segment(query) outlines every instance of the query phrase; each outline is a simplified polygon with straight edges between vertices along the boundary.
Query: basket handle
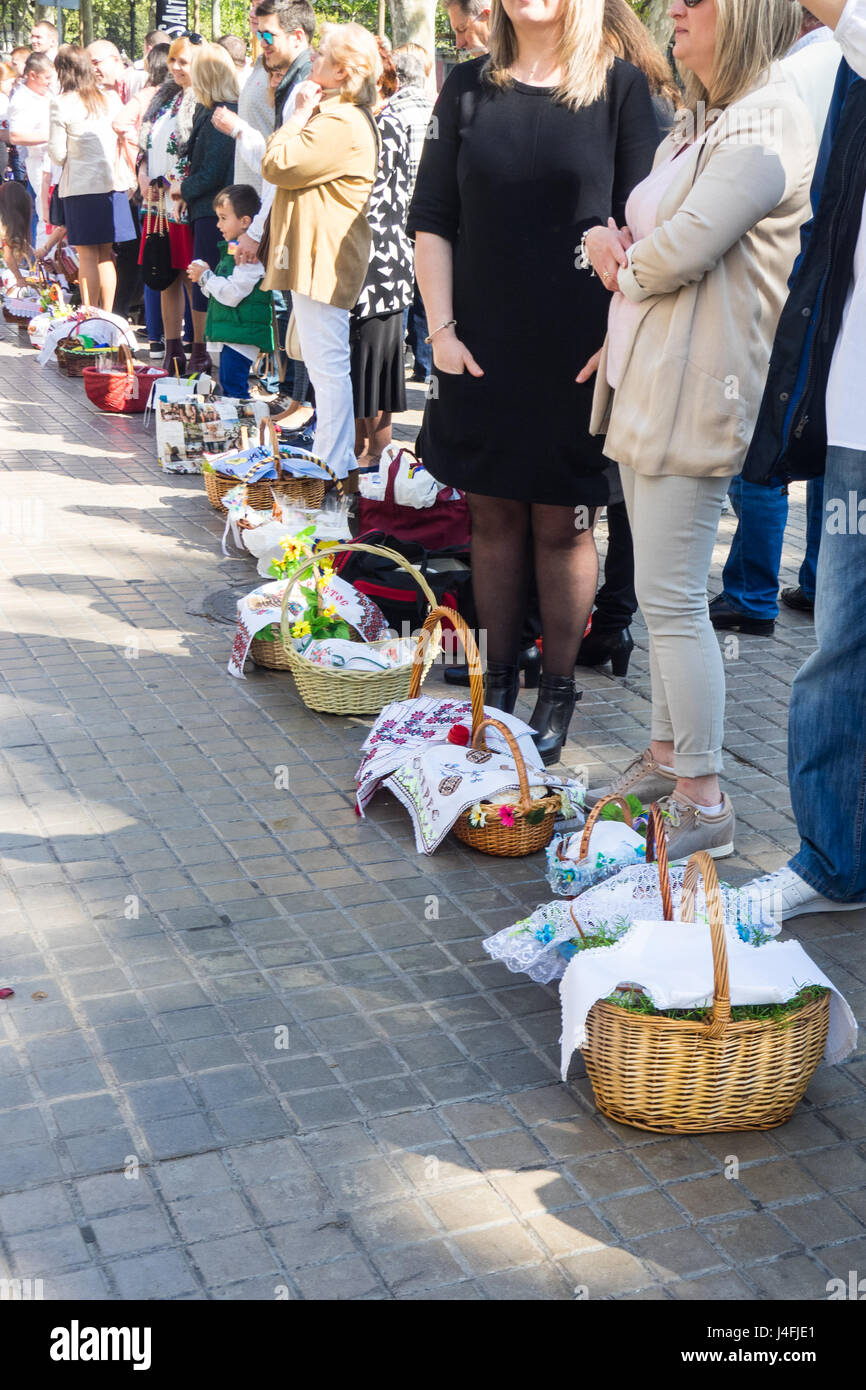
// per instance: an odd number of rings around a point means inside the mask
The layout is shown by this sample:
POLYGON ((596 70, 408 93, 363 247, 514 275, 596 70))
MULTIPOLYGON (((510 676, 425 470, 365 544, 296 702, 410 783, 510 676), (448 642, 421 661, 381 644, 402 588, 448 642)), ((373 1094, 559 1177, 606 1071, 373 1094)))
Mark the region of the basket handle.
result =
POLYGON ((646 860, 649 864, 654 857, 658 865, 659 880, 664 919, 670 921, 674 921, 674 916, 666 837, 662 813, 657 803, 653 802, 650 807, 647 826, 646 847, 646 860))
MULTIPOLYGON (((272 418, 268 416, 262 418, 259 424, 260 443, 264 445, 264 436, 266 429, 269 433, 271 451, 274 456, 279 481, 282 474, 282 466, 278 432, 272 418)), ((335 483, 338 494, 341 498, 345 491, 343 482, 335 473, 331 467, 318 457, 314 455, 315 464, 335 483)), ((290 469, 285 469, 286 474, 290 474, 290 469)))
MULTIPOLYGON (((592 809, 585 823, 579 849, 579 858, 584 859, 588 851, 590 836, 604 806, 613 803, 618 803, 623 810, 626 825, 631 828, 633 824, 632 813, 627 801, 622 795, 613 794, 598 800, 592 809)), ((558 847, 556 853, 557 857, 562 858, 562 849, 565 842, 563 839, 558 847)))
MULTIPOLYGON (((397 552, 386 548, 359 542, 334 544, 317 552, 301 562, 287 577, 287 583, 282 602, 280 622, 283 641, 288 645, 290 638, 287 614, 288 599, 295 582, 299 578, 322 559, 333 554, 360 551, 386 557, 396 563, 410 574, 421 589, 431 608, 422 630, 427 629, 430 617, 437 613, 454 621, 457 616, 449 610, 436 608, 436 597, 427 581, 417 568, 397 552)), ((423 654, 420 647, 414 656, 411 682, 415 683, 416 663, 423 665, 423 654)), ((437 619, 433 626, 439 626, 437 619)))
POLYGON ((518 744, 510 730, 500 721, 494 718, 484 717, 473 730, 472 747, 487 749, 483 731, 487 727, 494 727, 504 737, 517 769, 521 797, 520 808, 525 816, 532 808, 532 804, 524 759, 518 744))
POLYGON ((264 446, 266 432, 269 437, 270 450, 273 458, 277 476, 276 481, 281 479, 281 465, 278 434, 272 419, 269 415, 263 417, 259 423, 259 432, 260 444, 264 446))
POLYGON ((125 366, 128 378, 132 380, 134 373, 134 365, 131 351, 125 340, 122 339, 118 342, 116 350, 119 359, 118 366, 125 366))
POLYGON ((586 942, 586 937, 575 915, 574 906, 576 900, 572 898, 569 902, 569 911, 572 921, 584 943, 586 942))
POLYGON ((417 698, 423 676, 423 648, 428 635, 443 617, 451 622, 461 641, 468 663, 470 682, 470 694, 473 734, 484 718, 483 677, 480 656, 473 635, 460 615, 445 606, 435 606, 428 615, 418 635, 419 650, 411 677, 408 698, 417 698))
POLYGON ((679 918, 683 922, 694 922, 696 891, 699 878, 703 879, 708 910, 713 959, 713 1006, 711 1016, 706 1025, 707 1039, 719 1039, 726 1032, 731 1020, 730 985, 722 898, 714 862, 706 851, 698 851, 689 859, 685 873, 679 918))

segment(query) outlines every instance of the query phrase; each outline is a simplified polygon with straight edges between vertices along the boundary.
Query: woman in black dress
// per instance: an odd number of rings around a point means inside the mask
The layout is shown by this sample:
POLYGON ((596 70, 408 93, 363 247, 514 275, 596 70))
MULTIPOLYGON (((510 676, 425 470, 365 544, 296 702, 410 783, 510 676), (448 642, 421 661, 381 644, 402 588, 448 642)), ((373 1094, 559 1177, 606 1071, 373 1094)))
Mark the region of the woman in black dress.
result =
POLYGON ((538 585, 544 641, 544 672, 532 725, 545 763, 558 759, 574 707, 574 664, 595 594, 598 565, 592 529, 596 513, 619 487, 597 440, 588 435, 592 390, 574 378, 603 337, 610 298, 602 283, 576 267, 583 231, 621 215, 628 193, 649 172, 659 132, 645 76, 612 54, 603 39, 604 0, 493 0, 489 57, 455 67, 441 90, 425 145, 408 225, 416 243, 416 271, 434 346, 434 378, 420 441, 425 464, 438 481, 467 490, 472 518, 473 581, 479 621, 487 633, 487 705, 511 711, 516 701, 521 626, 532 558, 538 585))

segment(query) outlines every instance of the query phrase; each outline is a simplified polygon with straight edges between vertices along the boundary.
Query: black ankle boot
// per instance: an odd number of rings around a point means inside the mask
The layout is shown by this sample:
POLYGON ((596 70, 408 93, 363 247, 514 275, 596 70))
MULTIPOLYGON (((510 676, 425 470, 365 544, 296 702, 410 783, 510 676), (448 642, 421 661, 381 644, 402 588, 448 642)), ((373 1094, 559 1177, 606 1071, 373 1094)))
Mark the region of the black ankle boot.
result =
MULTIPOLYGON (((539 683, 542 663, 541 653, 534 642, 519 654, 519 669, 524 673, 524 685, 526 689, 536 689, 539 683)), ((462 663, 443 667, 443 676, 446 683, 465 686, 469 684, 468 664, 462 663)))
POLYGON ((573 680, 569 677, 549 676, 542 673, 537 704, 529 722, 534 732, 533 739, 546 767, 558 761, 565 741, 576 701, 581 698, 582 693, 576 690, 573 680))
POLYGON ((627 673, 630 657, 634 644, 629 627, 614 629, 597 626, 594 619, 590 632, 581 644, 577 659, 577 665, 587 667, 603 666, 610 660, 613 676, 624 677, 627 673))
POLYGON ((508 713, 513 713, 519 688, 519 669, 516 665, 488 662, 484 686, 484 705, 508 713))

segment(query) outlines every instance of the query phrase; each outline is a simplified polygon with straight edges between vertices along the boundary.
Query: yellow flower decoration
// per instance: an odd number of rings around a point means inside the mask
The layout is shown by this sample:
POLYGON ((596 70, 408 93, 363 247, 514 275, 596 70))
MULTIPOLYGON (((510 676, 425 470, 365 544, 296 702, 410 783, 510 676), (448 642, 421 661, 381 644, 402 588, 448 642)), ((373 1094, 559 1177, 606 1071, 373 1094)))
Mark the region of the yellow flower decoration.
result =
POLYGON ((305 620, 297 620, 292 626, 290 630, 292 638, 300 638, 308 635, 312 632, 309 622, 305 620))
POLYGON ((335 606, 332 604, 321 610, 321 614, 323 617, 330 618, 335 617, 337 611, 335 606))

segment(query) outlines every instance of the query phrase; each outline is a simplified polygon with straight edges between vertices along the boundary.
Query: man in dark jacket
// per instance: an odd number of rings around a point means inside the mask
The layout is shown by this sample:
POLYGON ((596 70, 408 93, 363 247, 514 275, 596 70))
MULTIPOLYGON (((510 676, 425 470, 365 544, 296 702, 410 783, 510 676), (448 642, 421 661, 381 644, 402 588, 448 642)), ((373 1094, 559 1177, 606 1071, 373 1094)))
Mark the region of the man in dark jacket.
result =
POLYGON ((767 384, 743 476, 751 482, 776 487, 824 473, 824 524, 817 570, 815 624, 818 647, 799 672, 793 685, 789 718, 789 770, 791 799, 801 839, 800 848, 786 867, 749 883, 742 889, 782 920, 806 913, 866 908, 866 447, 866 396, 862 382, 866 348, 866 49, 866 0, 809 0, 812 11, 834 30, 850 69, 840 72, 834 137, 817 177, 822 180, 821 195, 776 336, 767 384))

